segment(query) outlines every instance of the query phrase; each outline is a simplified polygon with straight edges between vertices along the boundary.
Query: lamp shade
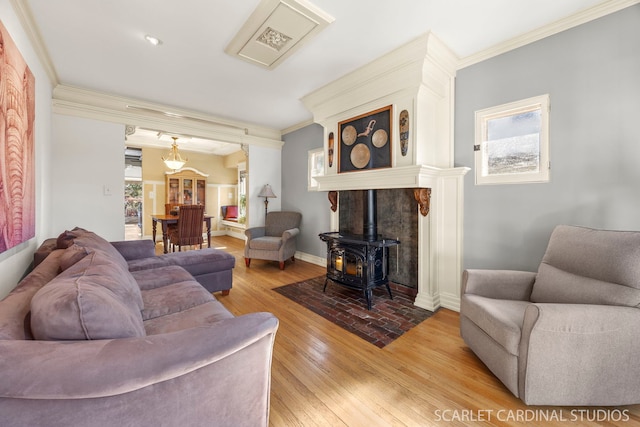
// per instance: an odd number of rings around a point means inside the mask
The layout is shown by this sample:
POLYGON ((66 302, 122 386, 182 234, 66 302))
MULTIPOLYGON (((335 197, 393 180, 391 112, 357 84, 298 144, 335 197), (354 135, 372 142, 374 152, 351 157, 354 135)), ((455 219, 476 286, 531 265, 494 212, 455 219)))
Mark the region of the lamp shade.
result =
POLYGON ((278 197, 274 194, 272 189, 269 184, 266 184, 261 191, 258 196, 259 197, 272 198, 276 198, 278 197))
POLYGON ((178 137, 172 137, 173 141, 172 148, 171 146, 171 151, 167 157, 162 157, 162 159, 166 165, 169 169, 177 170, 183 167, 187 160, 182 158, 178 151, 178 147, 176 141, 178 137))

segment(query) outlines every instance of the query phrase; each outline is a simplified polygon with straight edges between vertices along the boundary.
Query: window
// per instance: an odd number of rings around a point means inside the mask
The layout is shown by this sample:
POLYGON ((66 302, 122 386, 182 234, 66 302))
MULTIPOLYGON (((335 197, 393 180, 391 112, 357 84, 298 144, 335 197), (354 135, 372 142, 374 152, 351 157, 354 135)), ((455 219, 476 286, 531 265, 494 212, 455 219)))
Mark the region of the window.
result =
POLYGON ((238 165, 238 192, 237 190, 238 198, 238 224, 245 224, 247 217, 247 205, 246 192, 247 178, 246 163, 243 162, 238 165))
POLYGON ((548 182, 550 165, 549 160, 549 94, 477 111, 475 115, 476 132, 474 149, 475 153, 475 172, 476 184, 494 184, 548 182))
POLYGON ((308 151, 308 191, 316 191, 318 186, 317 179, 316 181, 315 177, 324 175, 324 151, 323 147, 318 149, 308 151))

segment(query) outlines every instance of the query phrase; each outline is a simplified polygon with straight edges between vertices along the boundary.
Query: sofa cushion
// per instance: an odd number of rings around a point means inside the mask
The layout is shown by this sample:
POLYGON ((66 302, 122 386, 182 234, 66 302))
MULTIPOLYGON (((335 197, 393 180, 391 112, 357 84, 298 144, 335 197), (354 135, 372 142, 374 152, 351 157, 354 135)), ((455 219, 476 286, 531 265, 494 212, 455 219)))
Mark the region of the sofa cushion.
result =
POLYGON ((141 291, 162 287, 174 283, 193 280, 193 276, 180 266, 173 265, 151 269, 134 271, 130 273, 136 281, 141 291))
POLYGON ((252 239, 248 242, 250 249, 262 250, 273 251, 278 251, 282 244, 282 237, 263 236, 265 237, 260 237, 252 239))
POLYGON ((210 325, 225 319, 230 319, 234 317, 220 302, 215 299, 206 303, 187 309, 164 316, 151 319, 144 322, 145 329, 147 335, 154 335, 171 333, 187 329, 210 325))
POLYGON ((112 277, 108 275, 83 276, 58 277, 46 285, 35 294, 31 302, 31 327, 35 338, 39 340, 86 340, 143 337, 145 332, 140 311, 135 303, 125 300, 113 291, 112 277))
POLYGON ((57 239, 58 247, 65 249, 75 244, 85 248, 89 251, 94 250, 100 250, 124 267, 127 268, 127 262, 117 249, 106 240, 93 232, 77 227, 72 230, 67 230, 59 235, 57 239))
POLYGON ((74 244, 74 240, 79 235, 81 231, 87 231, 77 227, 72 230, 65 230, 57 237, 56 241, 56 245, 58 249, 65 249, 69 247, 74 244))
POLYGON ((156 268, 170 265, 181 266, 193 276, 232 269, 235 265, 235 257, 225 251, 213 248, 205 248, 200 250, 194 251, 175 252, 153 257, 128 261, 128 269, 133 272, 136 271, 156 268))
POLYGON ((88 255, 87 249, 78 245, 74 244, 65 249, 62 254, 60 258, 60 271, 64 271, 74 265, 88 255))
POLYGON ((526 307, 532 303, 527 301, 505 300, 488 298, 476 295, 468 294, 464 294, 461 300, 461 307, 460 311, 470 320, 507 351, 511 354, 517 356, 519 352, 519 345, 521 338, 521 331, 526 307))
POLYGON ((168 285, 142 291, 142 295, 144 302, 144 308, 142 311, 142 317, 145 321, 151 319, 179 312, 215 300, 211 293, 210 293, 192 278, 187 281, 173 283, 168 285))
POLYGON ((90 254, 60 273, 60 277, 100 276, 101 275, 109 276, 112 279, 104 282, 112 291, 123 298, 136 304, 140 310, 144 307, 140 289, 136 281, 131 272, 125 267, 114 261, 112 257, 100 250, 94 250, 90 254))

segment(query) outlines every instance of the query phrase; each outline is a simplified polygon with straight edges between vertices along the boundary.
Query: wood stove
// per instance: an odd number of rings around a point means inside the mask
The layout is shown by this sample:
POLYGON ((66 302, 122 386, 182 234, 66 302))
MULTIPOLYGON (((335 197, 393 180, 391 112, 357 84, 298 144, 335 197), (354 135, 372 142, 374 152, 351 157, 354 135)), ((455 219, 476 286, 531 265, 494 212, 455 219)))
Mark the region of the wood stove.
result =
POLYGON ((388 252, 390 247, 400 244, 399 240, 383 238, 377 235, 376 190, 367 190, 364 194, 364 218, 362 235, 342 234, 338 232, 320 233, 319 238, 327 243, 327 271, 324 289, 325 291, 329 280, 353 289, 362 290, 369 310, 372 308, 372 291, 375 287, 385 285, 391 299, 393 298, 388 279, 389 261, 388 252))

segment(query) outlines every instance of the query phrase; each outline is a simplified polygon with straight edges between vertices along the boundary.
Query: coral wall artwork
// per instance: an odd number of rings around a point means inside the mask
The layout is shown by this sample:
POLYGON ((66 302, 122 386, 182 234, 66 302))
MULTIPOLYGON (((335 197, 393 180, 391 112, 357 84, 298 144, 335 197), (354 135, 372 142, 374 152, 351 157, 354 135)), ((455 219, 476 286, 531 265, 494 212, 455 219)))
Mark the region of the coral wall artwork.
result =
POLYGON ((35 165, 34 154, 35 90, 35 78, 13 41, 2 22, 0 22, 0 253, 35 237, 35 165))

